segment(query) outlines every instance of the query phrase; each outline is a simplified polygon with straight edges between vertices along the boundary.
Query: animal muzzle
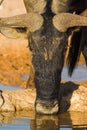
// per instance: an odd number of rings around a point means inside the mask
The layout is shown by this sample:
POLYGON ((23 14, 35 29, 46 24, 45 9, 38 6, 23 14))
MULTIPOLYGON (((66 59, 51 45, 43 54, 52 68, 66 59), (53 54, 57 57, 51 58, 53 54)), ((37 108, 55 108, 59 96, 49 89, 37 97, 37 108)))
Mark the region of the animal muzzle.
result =
POLYGON ((39 100, 36 100, 35 107, 37 113, 44 114, 57 114, 59 109, 58 102, 58 100, 49 101, 45 101, 41 100, 37 99, 39 100))
MULTIPOLYGON (((50 61, 42 61, 41 57, 39 62, 34 62, 33 61, 35 72, 35 78, 36 94, 36 99, 35 106, 36 112, 46 114, 53 114, 57 113, 59 108, 58 105, 58 96, 61 77, 60 69, 58 69, 56 64, 54 63, 56 62, 50 61)), ((35 61, 35 59, 33 60, 35 61)))

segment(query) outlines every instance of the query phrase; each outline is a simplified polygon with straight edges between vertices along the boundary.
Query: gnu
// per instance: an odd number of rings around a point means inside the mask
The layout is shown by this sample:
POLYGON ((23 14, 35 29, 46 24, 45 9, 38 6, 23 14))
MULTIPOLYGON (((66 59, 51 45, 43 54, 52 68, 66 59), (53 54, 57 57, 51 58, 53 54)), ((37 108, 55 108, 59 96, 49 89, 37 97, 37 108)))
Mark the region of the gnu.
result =
POLYGON ((59 101, 60 97, 58 97, 59 92, 60 90, 61 74, 64 64, 65 55, 67 50, 68 44, 68 40, 69 36, 71 36, 70 41, 70 47, 68 56, 67 60, 67 64, 69 69, 69 75, 71 76, 74 69, 79 58, 81 51, 83 54, 87 65, 87 37, 86 39, 87 31, 87 17, 86 19, 87 12, 86 7, 87 9, 87 0, 24 0, 25 8, 26 6, 27 13, 22 15, 5 18, 0 18, 0 32, 7 37, 14 38, 27 38, 29 43, 29 48, 32 54, 32 62, 34 70, 34 78, 36 89, 36 97, 35 106, 36 112, 46 114, 53 114, 58 113, 59 109, 59 101))

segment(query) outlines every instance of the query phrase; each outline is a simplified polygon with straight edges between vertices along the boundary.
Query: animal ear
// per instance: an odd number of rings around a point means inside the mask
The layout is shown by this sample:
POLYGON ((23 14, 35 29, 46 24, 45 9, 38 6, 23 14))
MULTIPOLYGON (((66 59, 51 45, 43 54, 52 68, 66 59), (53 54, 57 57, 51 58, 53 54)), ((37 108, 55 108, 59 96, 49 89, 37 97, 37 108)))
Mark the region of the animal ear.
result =
POLYGON ((9 38, 19 38, 23 39, 27 38, 28 33, 26 28, 22 28, 14 27, 1 27, 0 30, 1 33, 5 36, 9 38))
POLYGON ((76 27, 81 26, 87 26, 87 17, 82 16, 74 14, 68 13, 60 13, 56 15, 55 15, 53 19, 53 24, 55 27, 57 29, 61 32, 66 32, 68 28, 74 27, 78 26, 76 27))
POLYGON ((35 31, 40 29, 43 24, 43 17, 40 15, 36 13, 26 13, 28 14, 24 14, 11 17, 5 18, 0 18, 0 32, 6 36, 12 38, 19 38, 21 37, 26 38, 29 31, 30 32, 35 32, 35 31))

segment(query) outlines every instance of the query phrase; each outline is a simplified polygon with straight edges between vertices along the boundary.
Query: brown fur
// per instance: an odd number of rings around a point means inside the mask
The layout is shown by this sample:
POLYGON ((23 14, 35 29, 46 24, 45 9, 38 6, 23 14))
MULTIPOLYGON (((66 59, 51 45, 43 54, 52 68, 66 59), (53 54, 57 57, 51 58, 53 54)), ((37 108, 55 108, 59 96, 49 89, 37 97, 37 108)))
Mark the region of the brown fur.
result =
POLYGON ((46 5, 46 1, 44 0, 24 0, 24 2, 27 12, 32 12, 36 13, 41 14, 44 12, 44 9, 46 5))

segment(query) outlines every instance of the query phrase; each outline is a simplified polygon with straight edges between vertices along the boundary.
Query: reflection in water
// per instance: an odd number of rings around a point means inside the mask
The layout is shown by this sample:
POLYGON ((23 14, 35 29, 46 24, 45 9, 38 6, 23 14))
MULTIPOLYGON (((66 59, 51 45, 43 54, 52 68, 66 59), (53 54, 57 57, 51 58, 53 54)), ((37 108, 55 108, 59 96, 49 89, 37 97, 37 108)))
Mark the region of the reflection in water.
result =
MULTIPOLYGON (((70 113, 67 113, 63 114, 55 115, 53 116, 54 115, 49 116, 45 115, 40 115, 36 116, 36 123, 37 129, 38 130, 75 130, 80 128, 85 130, 87 128, 86 124, 83 125, 82 121, 80 125, 78 121, 77 125, 71 123, 74 121, 72 121, 70 113)), ((36 130, 36 129, 32 129, 32 130, 36 130)), ((79 119, 80 121, 81 116, 79 119)))
POLYGON ((36 114, 32 111, 23 111, 21 112, 15 112, 17 113, 11 112, 5 112, 0 114, 0 130, 11 130, 9 129, 16 130, 21 130, 19 129, 24 130, 87 130, 87 113, 75 112, 69 113, 69 112, 61 114, 55 115, 44 115, 36 114))

